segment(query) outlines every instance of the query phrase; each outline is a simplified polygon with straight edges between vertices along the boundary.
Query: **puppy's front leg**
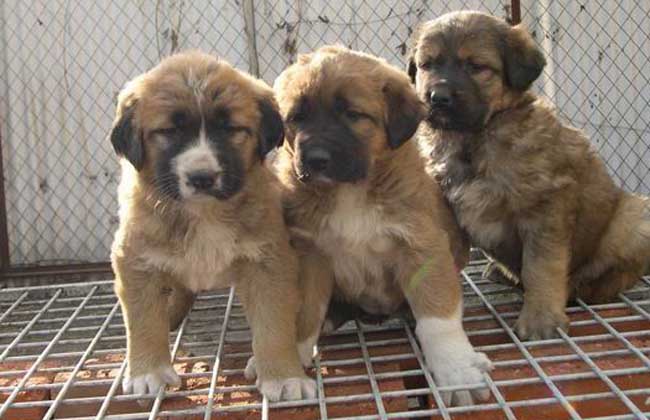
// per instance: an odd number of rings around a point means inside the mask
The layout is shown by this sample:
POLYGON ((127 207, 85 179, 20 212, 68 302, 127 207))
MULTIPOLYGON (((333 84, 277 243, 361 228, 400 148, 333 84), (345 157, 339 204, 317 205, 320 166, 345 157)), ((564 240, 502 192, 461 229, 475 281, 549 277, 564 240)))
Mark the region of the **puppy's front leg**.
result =
POLYGON ((556 328, 568 330, 569 320, 565 313, 568 291, 569 243, 568 239, 562 237, 562 232, 551 229, 546 229, 535 234, 531 233, 524 235, 523 248, 522 280, 524 288, 524 304, 515 326, 517 334, 523 339, 535 340, 552 338, 558 335, 556 328))
MULTIPOLYGON (((433 374, 438 386, 448 386, 483 383, 483 373, 492 370, 492 364, 484 353, 475 352, 463 329, 462 322, 462 292, 449 247, 437 246, 432 251, 431 257, 412 256, 400 274, 401 284, 416 319, 416 334, 420 342, 428 368, 433 374)), ((489 389, 475 389, 442 393, 445 404, 468 405, 475 400, 486 400, 489 396, 489 389)))
POLYGON ((301 303, 297 323, 298 350, 301 361, 304 367, 311 367, 314 350, 321 332, 331 297, 334 283, 334 275, 331 268, 331 262, 316 250, 300 256, 300 275, 301 303))
POLYGON ((249 377, 256 373, 258 390, 272 401, 283 399, 291 400, 316 398, 316 383, 306 376, 298 355, 296 339, 296 325, 300 302, 297 280, 297 266, 295 256, 284 255, 283 258, 272 257, 262 264, 242 263, 237 271, 239 278, 236 283, 237 294, 244 307, 253 338, 252 342, 254 359, 250 360, 247 369, 249 377))
POLYGON ((114 266, 116 273, 115 290, 121 304, 127 333, 127 353, 128 367, 122 384, 124 393, 145 394, 153 394, 158 392, 159 388, 167 384, 175 386, 180 386, 180 379, 171 364, 168 339, 169 329, 169 317, 167 311, 167 293, 164 282, 152 274, 130 270, 116 262, 114 266))
MULTIPOLYGON (((330 261, 313 248, 299 257, 299 287, 301 292, 300 307, 297 319, 297 347, 301 363, 305 368, 312 367, 313 363, 314 350, 324 326, 325 318, 332 293, 334 279, 330 261)), ((249 379, 253 379, 257 376, 255 359, 253 355, 248 361, 245 371, 245 376, 249 379)))

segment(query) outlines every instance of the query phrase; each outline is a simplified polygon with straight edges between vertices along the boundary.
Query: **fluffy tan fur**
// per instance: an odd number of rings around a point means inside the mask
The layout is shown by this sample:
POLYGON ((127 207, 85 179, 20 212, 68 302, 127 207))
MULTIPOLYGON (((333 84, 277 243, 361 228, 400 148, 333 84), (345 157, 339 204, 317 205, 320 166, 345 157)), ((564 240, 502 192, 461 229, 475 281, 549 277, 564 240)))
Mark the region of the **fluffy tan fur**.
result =
POLYGON ((302 237, 312 241, 315 246, 301 245, 305 303, 299 321, 299 340, 314 334, 321 327, 323 312, 319 309, 326 305, 335 289, 338 297, 358 304, 369 313, 391 313, 407 299, 416 317, 431 316, 447 316, 457 307, 461 294, 456 268, 462 268, 467 260, 467 247, 437 184, 427 176, 415 143, 408 141, 395 150, 388 147, 387 134, 388 113, 401 113, 402 118, 422 118, 423 111, 404 74, 376 58, 339 47, 324 47, 312 54, 301 57, 298 63, 288 68, 276 81, 275 88, 282 115, 286 116, 302 96, 314 97, 324 106, 332 106, 335 96, 344 95, 360 109, 374 118, 375 122, 363 121, 352 124, 353 131, 367 146, 371 163, 368 178, 358 183, 327 186, 304 184, 297 180, 295 172, 295 132, 289 123, 287 130, 287 140, 278 157, 279 175, 284 186, 285 216, 290 227, 302 237), (415 274, 422 269, 424 274, 421 279, 415 274))
POLYGON ((580 131, 561 122, 551 104, 530 92, 528 88, 544 66, 543 56, 523 27, 511 27, 497 18, 473 12, 460 12, 424 24, 413 40, 411 67, 421 98, 437 83, 435 71, 421 70, 423 60, 441 60, 438 55, 488 64, 488 68, 474 73, 473 80, 489 107, 481 129, 467 132, 439 129, 423 123, 419 136, 429 160, 428 170, 441 183, 459 222, 474 243, 490 253, 513 274, 521 279, 525 291, 524 306, 516 325, 518 333, 524 338, 546 338, 556 334, 556 327, 567 328, 568 320, 564 310, 568 299, 575 295, 590 302, 608 301, 633 284, 643 272, 650 258, 650 202, 648 198, 626 193, 616 186, 608 174, 604 163, 588 140, 580 131), (517 78, 526 80, 517 86, 517 78))
MULTIPOLYGON (((298 319, 298 344, 302 362, 308 365, 312 347, 319 335, 331 298, 340 304, 329 307, 336 311, 342 301, 358 306, 373 317, 394 313, 402 304, 408 304, 416 320, 416 332, 428 367, 441 387, 482 382, 484 373, 493 367, 485 354, 475 352, 462 327, 462 292, 457 271, 467 263, 468 246, 437 183, 426 174, 424 161, 411 138, 424 115, 424 108, 411 87, 407 76, 376 57, 342 48, 329 46, 303 57, 280 76, 274 85, 282 114, 287 119, 287 142, 279 154, 279 174, 284 187, 283 201, 286 219, 299 252, 303 303, 298 319), (310 161, 310 153, 321 148, 334 155, 325 168, 310 161), (362 168, 352 180, 342 176, 339 169, 362 168)), ((488 396, 487 389, 460 390, 442 393, 445 404, 468 404, 488 396)))
POLYGON ((129 377, 151 374, 162 366, 170 366, 168 331, 182 320, 190 306, 193 293, 202 290, 234 285, 251 327, 260 382, 305 377, 296 352, 295 325, 299 302, 297 283, 297 258, 291 248, 281 212, 280 196, 276 178, 261 162, 256 153, 262 123, 258 103, 262 99, 276 107, 271 89, 262 82, 238 71, 222 60, 195 51, 172 56, 150 71, 130 82, 119 97, 116 126, 129 117, 134 135, 133 142, 141 142, 144 158, 139 170, 125 160, 119 189, 120 223, 112 249, 112 262, 116 277, 115 289, 122 305, 127 331, 129 377), (185 202, 167 197, 153 182, 154 167, 162 147, 154 137, 155 130, 169 126, 172 112, 181 109, 188 113, 199 113, 217 107, 226 108, 236 124, 250 129, 238 134, 237 151, 245 165, 245 184, 241 191, 227 200, 209 199, 185 202))

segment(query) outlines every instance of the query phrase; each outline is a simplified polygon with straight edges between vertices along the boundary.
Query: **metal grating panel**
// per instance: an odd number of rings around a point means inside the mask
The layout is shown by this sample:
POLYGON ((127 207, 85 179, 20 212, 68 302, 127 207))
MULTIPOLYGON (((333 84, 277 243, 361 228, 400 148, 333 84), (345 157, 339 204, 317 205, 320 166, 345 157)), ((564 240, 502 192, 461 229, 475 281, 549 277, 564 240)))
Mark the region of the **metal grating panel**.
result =
POLYGON ((480 279, 486 260, 481 255, 462 274, 465 296, 465 326, 473 344, 490 356, 497 368, 486 379, 492 394, 488 402, 467 407, 444 407, 439 392, 450 389, 437 387, 432 377, 423 370, 424 362, 411 325, 396 319, 379 326, 349 323, 336 333, 321 339, 321 354, 310 374, 318 380, 318 398, 310 401, 269 403, 257 394, 254 386, 243 378, 243 369, 250 354, 250 334, 241 308, 231 289, 200 296, 192 311, 170 340, 175 367, 181 374, 184 386, 149 396, 146 407, 138 403, 135 397, 121 395, 120 384, 125 368, 124 358, 125 334, 119 306, 112 292, 112 281, 0 290, 0 410, 1 419, 207 419, 212 418, 329 419, 342 418, 365 419, 391 418, 480 419, 645 419, 650 413, 650 278, 643 279, 636 287, 611 304, 590 306, 580 301, 568 309, 571 320, 571 334, 550 341, 520 342, 511 328, 521 305, 520 296, 509 288, 480 279))

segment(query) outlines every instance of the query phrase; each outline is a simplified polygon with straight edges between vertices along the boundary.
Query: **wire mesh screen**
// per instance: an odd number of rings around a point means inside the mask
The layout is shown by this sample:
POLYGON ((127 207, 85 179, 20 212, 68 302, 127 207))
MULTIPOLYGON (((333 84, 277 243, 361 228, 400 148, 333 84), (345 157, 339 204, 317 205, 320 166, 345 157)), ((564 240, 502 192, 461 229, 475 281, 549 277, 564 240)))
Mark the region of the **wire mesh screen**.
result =
POLYGON ((650 65, 650 2, 597 0, 593 1, 521 1, 522 19, 543 49, 548 61, 547 67, 537 87, 558 106, 562 117, 587 133, 605 160, 618 185, 627 190, 646 194, 650 193, 650 74, 647 70, 650 65))
POLYGON ((366 51, 382 57, 404 69, 407 50, 407 40, 418 23, 435 18, 449 11, 467 9, 480 10, 506 19, 510 17, 510 0, 489 0, 485 1, 469 0, 418 0, 414 1, 364 0, 314 1, 274 1, 262 1, 255 11, 256 42, 260 66, 260 77, 271 82, 289 64, 295 61, 297 54, 308 52, 325 44, 340 43, 354 49, 366 51))
MULTIPOLYGON (((159 0, 155 1, 125 0, 120 2, 53 0, 1 2, 0 6, 2 79, 0 87, 1 131, 11 264, 18 265, 106 261, 117 221, 116 189, 119 178, 118 165, 107 137, 113 117, 115 96, 124 83, 175 50, 200 48, 223 57, 241 69, 250 71, 270 83, 299 54, 324 44, 337 42, 381 56, 402 68, 409 36, 416 24, 452 10, 479 9, 507 19, 511 13, 511 0, 396 0, 339 0, 329 1, 283 0, 159 0)), ((620 185, 629 190, 650 193, 650 75, 643 73, 649 62, 650 6, 647 2, 576 1, 528 1, 522 2, 522 17, 545 50, 550 64, 537 87, 559 105, 565 119, 589 132, 620 185)))
POLYGON ((171 52, 191 48, 199 48, 223 57, 239 68, 257 73, 270 83, 295 56, 325 43, 339 42, 383 56, 395 63, 401 63, 410 31, 417 22, 453 9, 478 8, 503 16, 507 14, 507 2, 493 1, 414 2, 408 1, 231 1, 136 0, 116 2, 59 0, 2 2, 0 8, 2 27, 2 133, 11 263, 15 265, 106 261, 117 221, 116 187, 119 180, 118 165, 107 137, 113 119, 115 96, 126 81, 149 68, 171 52))
POLYGON ((174 364, 182 379, 182 387, 162 390, 156 395, 122 395, 120 383, 125 371, 125 327, 110 281, 58 286, 0 290, 0 418, 7 420, 65 419, 88 420, 182 419, 254 419, 301 420, 326 419, 393 419, 498 420, 581 419, 608 420, 645 419, 650 413, 650 277, 612 303, 589 306, 580 300, 566 311, 571 320, 570 333, 553 340, 521 342, 511 327, 521 307, 521 296, 505 286, 480 278, 487 260, 479 254, 462 275, 465 305, 464 326, 473 345, 492 359, 496 369, 484 377, 491 393, 488 401, 460 407, 446 406, 439 396, 442 391, 477 388, 480 383, 440 388, 428 373, 411 324, 398 319, 377 326, 350 323, 319 341, 319 354, 308 374, 318 381, 318 398, 268 404, 242 374, 251 350, 251 338, 242 307, 228 290, 215 291, 199 296, 191 312, 170 340, 174 364), (147 403, 138 404, 138 397, 147 403))
POLYGON ((2 17, 2 136, 11 263, 22 264, 106 261, 117 220, 116 186, 119 180, 118 164, 107 137, 113 119, 116 95, 125 82, 154 65, 164 56, 173 51, 188 48, 198 48, 217 53, 241 68, 248 68, 248 45, 243 31, 245 24, 239 2, 187 1, 120 1, 4 1, 0 6, 2 17))

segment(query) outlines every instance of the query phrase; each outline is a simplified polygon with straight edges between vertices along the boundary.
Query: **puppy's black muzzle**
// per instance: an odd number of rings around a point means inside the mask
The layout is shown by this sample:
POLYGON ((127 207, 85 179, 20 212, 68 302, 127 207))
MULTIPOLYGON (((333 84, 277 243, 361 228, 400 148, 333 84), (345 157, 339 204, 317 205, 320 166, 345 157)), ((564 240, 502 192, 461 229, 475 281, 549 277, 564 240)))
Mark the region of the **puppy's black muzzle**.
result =
POLYGON ((313 141, 301 144, 296 165, 296 172, 298 179, 302 182, 322 181, 326 183, 329 182, 355 182, 365 178, 367 174, 367 165, 365 153, 359 153, 352 148, 344 146, 331 141, 313 141))
POLYGON ((441 84, 434 86, 429 96, 431 109, 442 110, 446 110, 448 111, 454 107, 454 93, 448 84, 441 84))
POLYGON ((302 161, 303 163, 303 167, 313 174, 317 174, 326 173, 330 165, 332 157, 330 151, 323 147, 316 146, 309 148, 303 152, 302 161))
POLYGON ((448 66, 446 70, 437 74, 439 78, 435 83, 431 84, 425 92, 429 102, 429 114, 427 120, 430 126, 437 129, 444 129, 460 131, 477 131, 482 128, 487 108, 481 97, 477 86, 469 76, 463 74, 461 68, 453 68, 448 66))
POLYGON ((217 179, 217 173, 212 171, 196 171, 188 174, 188 184, 195 188, 198 191, 205 192, 211 190, 215 184, 217 179))

